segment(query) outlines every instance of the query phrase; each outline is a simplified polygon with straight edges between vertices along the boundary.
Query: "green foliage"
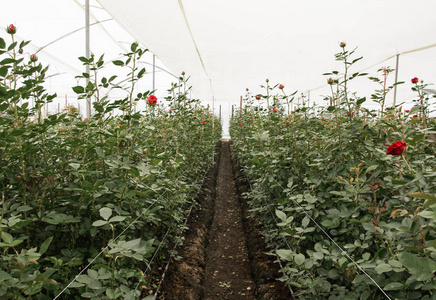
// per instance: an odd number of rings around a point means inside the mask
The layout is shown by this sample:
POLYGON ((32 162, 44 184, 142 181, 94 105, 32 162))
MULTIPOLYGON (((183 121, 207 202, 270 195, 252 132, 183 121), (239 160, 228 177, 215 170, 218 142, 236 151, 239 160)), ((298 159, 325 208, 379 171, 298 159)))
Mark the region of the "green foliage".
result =
MULTIPOLYGON (((345 79, 338 79, 341 85, 340 100, 335 107, 318 110, 306 107, 287 114, 285 101, 274 104, 278 111, 264 110, 251 102, 240 112, 235 112, 230 128, 235 154, 252 186, 249 196, 251 208, 264 228, 264 235, 272 251, 284 263, 282 280, 292 286, 296 299, 385 299, 384 295, 366 275, 362 273, 326 235, 320 227, 383 288, 392 299, 433 299, 435 287, 436 234, 434 230, 436 219, 436 148, 435 143, 436 119, 413 118, 401 112, 401 108, 388 108, 382 118, 375 118, 374 112, 360 108, 356 101, 359 97, 345 98, 345 79), (386 155, 387 147, 397 140, 405 141, 408 147, 401 156, 386 155), (319 227, 310 218, 316 221, 319 227)), ((343 61, 353 53, 344 52, 337 58, 343 61)))
MULTIPOLYGON (((91 74, 84 73, 77 78, 85 83, 72 88, 82 98, 91 98, 96 112, 90 119, 83 120, 76 107, 69 107, 62 113, 42 118, 41 107, 56 97, 47 93, 43 87, 46 68, 34 62, 27 62, 20 49, 27 43, 11 45, 1 53, 0 80, 0 170, 1 206, 0 211, 0 297, 10 299, 53 299, 73 280, 61 299, 89 298, 94 299, 135 299, 153 289, 153 277, 143 272, 150 266, 152 254, 158 260, 167 257, 169 248, 180 240, 184 219, 202 182, 205 171, 210 163, 222 130, 218 121, 212 127, 213 117, 209 110, 200 106, 198 101, 187 98, 186 77, 181 80, 182 93, 173 91, 167 99, 172 105, 172 114, 159 105, 148 108, 146 112, 136 112, 134 108, 137 101, 145 101, 152 91, 137 92, 136 84, 146 71, 136 67, 138 59, 147 51, 134 44, 118 66, 129 69, 127 84, 122 87, 113 83, 117 76, 99 79, 98 72, 104 65, 104 56, 79 59, 86 65, 90 65, 91 74), (114 88, 124 89, 126 97, 110 100, 109 93, 114 88), (93 262, 85 272, 76 277, 91 261, 93 262), (35 107, 28 107, 32 99, 35 107), (115 111, 121 111, 122 115, 114 115, 115 111)), ((4 41, 0 39, 0 48, 5 49, 4 41)), ((175 91, 181 87, 175 84, 175 91)))

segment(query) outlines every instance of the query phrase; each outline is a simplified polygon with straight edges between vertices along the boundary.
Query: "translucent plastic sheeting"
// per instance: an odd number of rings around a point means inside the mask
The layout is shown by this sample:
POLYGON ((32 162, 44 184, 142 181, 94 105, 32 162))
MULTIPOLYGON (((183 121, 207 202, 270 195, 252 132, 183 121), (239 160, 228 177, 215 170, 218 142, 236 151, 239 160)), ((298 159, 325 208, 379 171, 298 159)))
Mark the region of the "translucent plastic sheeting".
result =
MULTIPOLYGON (((310 90, 310 100, 322 103, 323 96, 330 93, 326 83, 327 77, 321 74, 334 70, 343 71, 343 65, 334 60, 334 54, 340 51, 339 42, 346 42, 348 51, 358 47, 355 57, 365 57, 352 68, 351 73, 366 69, 373 76, 382 77, 376 70, 383 66, 395 67, 395 55, 436 43, 434 32, 436 28, 436 1, 430 0, 405 1, 401 0, 307 0, 303 1, 291 0, 237 0, 206 1, 202 0, 131 0, 127 1, 111 0, 98 0, 101 5, 132 35, 151 50, 176 74, 184 71, 190 76, 195 96, 205 101, 211 101, 213 96, 217 102, 239 103, 239 98, 248 88, 255 93, 261 93, 259 86, 268 78, 272 84, 281 83, 285 85, 285 91, 289 93, 296 90, 305 93, 310 90), (393 58, 381 63, 389 57, 393 58)), ((428 82, 436 82, 436 47, 427 50, 400 56, 399 79, 407 82, 397 90, 397 104, 412 97, 410 78, 417 77, 428 82)), ((369 99, 372 92, 379 86, 365 78, 359 78, 350 85, 350 89, 369 99)), ((389 77, 393 84, 394 76, 393 72, 389 77)))
MULTIPOLYGON (((57 93, 58 97, 48 108, 48 113, 52 113, 63 109, 67 103, 76 107, 80 105, 83 113, 85 109, 85 100, 78 100, 71 87, 83 83, 74 78, 86 71, 78 56, 85 56, 85 21, 84 0, 40 0, 36 2, 28 0, 14 0, 3 6, 0 12, 0 19, 5 29, 10 24, 17 26, 16 40, 30 40, 31 42, 25 49, 26 55, 37 54, 40 62, 50 66, 46 83, 47 90, 51 93, 57 93)), ((131 42, 136 41, 94 0, 90 0, 90 21, 91 25, 90 32, 91 37, 90 42, 91 51, 97 57, 103 54, 106 62, 122 58, 122 54, 129 51, 131 42)), ((155 85, 158 90, 158 98, 166 96, 166 91, 172 82, 178 79, 158 68, 166 68, 160 61, 156 59, 156 71, 155 85)), ((147 72, 139 87, 140 91, 152 90, 152 55, 151 51, 142 57, 140 67, 145 67, 147 72)), ((120 80, 125 79, 119 68, 108 62, 99 77, 106 76, 119 75, 120 80)), ((9 35, 2 29, 0 35, 9 45, 11 41, 9 35)), ((140 109, 145 107, 145 102, 138 105, 140 109)), ((122 91, 118 96, 123 96, 122 91)))

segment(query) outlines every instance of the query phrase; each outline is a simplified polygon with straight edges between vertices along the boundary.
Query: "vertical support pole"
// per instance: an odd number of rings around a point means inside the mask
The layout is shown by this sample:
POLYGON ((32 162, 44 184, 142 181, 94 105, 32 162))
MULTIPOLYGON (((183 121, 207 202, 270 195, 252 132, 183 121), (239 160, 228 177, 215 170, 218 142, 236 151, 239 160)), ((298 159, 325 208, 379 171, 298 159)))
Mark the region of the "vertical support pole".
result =
POLYGON ((240 117, 242 114, 242 96, 240 96, 240 117))
POLYGON ((222 117, 221 111, 222 107, 220 104, 219 109, 219 116, 220 122, 222 117))
POLYGON ((214 101, 215 103, 214 99, 214 96, 212 96, 212 128, 214 131, 214 122, 215 118, 214 111, 214 101))
MULTIPOLYGON (((86 46, 85 56, 88 60, 90 57, 90 15, 89 10, 90 12, 89 5, 89 0, 85 0, 85 25, 86 37, 85 48, 86 46)), ((86 100, 86 113, 88 118, 92 117, 91 116, 91 98, 87 97, 86 100)), ((86 67, 86 73, 90 74, 90 67, 88 64, 86 67)), ((89 81, 89 77, 86 80, 86 85, 88 85, 89 81)))
POLYGON ((394 108, 396 104, 397 86, 396 84, 398 81, 398 76, 399 60, 399 54, 397 54, 396 56, 396 60, 395 77, 394 94, 393 104, 394 108))
POLYGON ((155 56, 153 53, 153 75, 152 80, 153 78, 152 87, 153 92, 155 89, 155 72, 156 74, 155 67, 156 67, 155 62, 155 56))
POLYGON ((231 113, 232 111, 231 116, 233 119, 234 115, 234 105, 232 105, 232 108, 231 113))

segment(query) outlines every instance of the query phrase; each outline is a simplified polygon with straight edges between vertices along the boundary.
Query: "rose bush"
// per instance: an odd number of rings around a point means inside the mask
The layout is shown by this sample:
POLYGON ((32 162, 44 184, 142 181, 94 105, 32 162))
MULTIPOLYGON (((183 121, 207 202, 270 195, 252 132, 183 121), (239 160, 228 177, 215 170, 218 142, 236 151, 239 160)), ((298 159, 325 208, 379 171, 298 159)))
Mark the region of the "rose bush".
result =
MULTIPOLYGON (((284 263, 282 280, 290 284, 296 299, 385 299, 387 294, 392 299, 433 299, 436 286, 436 233, 434 229, 436 218, 436 145, 434 139, 436 120, 426 116, 427 121, 402 117, 400 107, 387 108, 381 116, 360 106, 364 98, 348 96, 349 82, 345 83, 350 66, 349 51, 344 51, 335 56, 346 63, 344 78, 338 80, 338 90, 325 99, 333 105, 320 110, 303 105, 288 114, 284 108, 273 114, 248 101, 242 112, 235 112, 230 128, 234 153, 252 187, 248 197, 252 212, 264 229, 264 235, 271 248, 271 254, 275 254, 284 263), (380 289, 344 253, 351 258, 379 285, 380 289), (250 123, 242 129, 238 124, 250 123)), ((287 106, 286 102, 270 90, 267 96, 277 100, 275 107, 287 106)), ((421 102, 417 101, 410 113, 422 110, 421 102)))
POLYGON ((156 280, 153 276, 159 261, 175 254, 169 252, 172 246, 182 241, 180 237, 186 215, 202 182, 205 171, 210 164, 221 129, 218 121, 212 129, 213 117, 209 110, 199 105, 199 101, 189 99, 186 92, 177 93, 178 89, 185 90, 186 80, 172 86, 168 98, 173 114, 159 104, 150 91, 140 92, 135 85, 145 73, 145 69, 137 69, 136 62, 146 51, 134 43, 123 61, 113 61, 115 65, 130 70, 129 80, 125 87, 114 83, 116 76, 100 78, 97 74, 104 64, 103 57, 79 58, 86 65, 90 65, 94 73, 77 76, 85 84, 72 87, 80 98, 92 98, 95 113, 91 118, 83 120, 77 108, 70 106, 61 113, 42 117, 41 108, 56 96, 48 93, 44 87, 46 67, 34 60, 24 60, 23 49, 29 42, 13 43, 9 45, 0 37, 0 114, 0 187, 1 191, 0 238, 0 299, 52 299, 59 295, 59 299, 93 298, 104 299, 137 299, 141 294, 145 297, 154 290, 156 280), (133 109, 136 102, 151 100, 154 107, 144 112, 137 112, 133 109), (111 88, 123 88, 128 96, 124 98, 108 100, 111 88), (199 125, 202 119, 208 122, 203 126, 199 125), (122 111, 120 115, 113 114, 117 110, 122 111))

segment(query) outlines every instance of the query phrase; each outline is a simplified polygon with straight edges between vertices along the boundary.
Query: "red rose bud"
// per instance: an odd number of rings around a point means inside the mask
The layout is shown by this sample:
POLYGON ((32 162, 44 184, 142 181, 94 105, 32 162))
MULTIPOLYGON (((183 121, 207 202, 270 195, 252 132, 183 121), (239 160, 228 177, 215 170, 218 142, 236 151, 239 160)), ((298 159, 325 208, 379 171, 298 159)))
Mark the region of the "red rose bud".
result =
POLYGON ((157 102, 157 98, 153 95, 151 95, 147 98, 149 105, 155 105, 157 102))
POLYGON ((345 42, 341 42, 340 45, 341 48, 343 48, 347 45, 346 44, 345 42))
POLYGON ((328 84, 331 85, 335 82, 334 81, 332 78, 329 78, 327 81, 328 84))
POLYGON ((172 113, 172 110, 170 108, 169 113, 172 113))
POLYGON ((284 85, 280 84, 279 87, 279 89, 283 89, 284 87, 284 85))
POLYGON ((405 113, 409 113, 411 111, 409 110, 405 110, 405 113))
POLYGON ((185 75, 185 72, 184 71, 180 74, 185 75))
POLYGON ((289 122, 285 122, 285 125, 289 125, 290 123, 289 122))
POLYGON ((206 122, 204 121, 202 121, 203 126, 206 122))
POLYGON ((416 115, 413 115, 413 118, 418 118, 418 115, 414 114, 416 115))
POLYGON ((32 62, 36 62, 38 59, 38 57, 34 54, 33 53, 30 57, 30 59, 32 62))
POLYGON ((274 106, 273 111, 276 112, 277 112, 277 110, 274 106))
POLYGON ((396 142, 389 146, 387 150, 386 154, 390 155, 394 155, 397 156, 402 154, 402 153, 406 148, 406 144, 405 142, 397 141, 396 142))
POLYGON ((122 128, 122 125, 119 125, 119 128, 122 128))
POLYGON ((262 98, 259 96, 255 96, 256 100, 260 100, 262 98))
POLYGON ((246 91, 249 91, 248 87, 247 89, 246 87, 246 91))
POLYGON ((411 82, 414 84, 419 82, 417 81, 419 81, 417 77, 415 77, 411 79, 411 82))
POLYGON ((241 127, 243 125, 240 123, 237 125, 241 127))
POLYGON ((15 34, 16 32, 16 27, 12 24, 8 26, 6 30, 8 34, 15 34))

